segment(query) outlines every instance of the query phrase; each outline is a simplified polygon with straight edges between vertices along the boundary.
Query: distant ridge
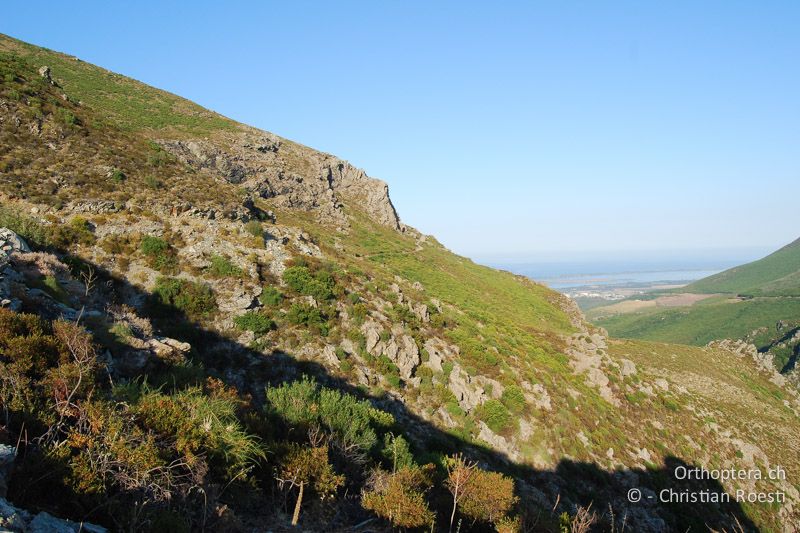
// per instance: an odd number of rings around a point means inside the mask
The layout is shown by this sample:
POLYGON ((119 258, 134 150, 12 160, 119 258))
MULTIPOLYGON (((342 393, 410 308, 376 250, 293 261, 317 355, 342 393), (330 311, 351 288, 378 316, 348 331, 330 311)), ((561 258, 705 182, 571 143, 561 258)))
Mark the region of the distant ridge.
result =
POLYGON ((733 293, 744 296, 800 296, 800 238, 759 260, 739 266, 697 281, 685 287, 684 291, 696 293, 733 293))

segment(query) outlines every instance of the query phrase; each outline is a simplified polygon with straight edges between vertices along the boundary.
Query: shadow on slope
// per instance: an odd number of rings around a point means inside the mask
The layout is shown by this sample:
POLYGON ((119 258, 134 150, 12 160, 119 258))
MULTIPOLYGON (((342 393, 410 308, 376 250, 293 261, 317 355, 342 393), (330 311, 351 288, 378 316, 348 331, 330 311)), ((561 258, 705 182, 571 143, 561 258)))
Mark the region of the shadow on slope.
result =
MULTIPOLYGON (((661 467, 606 470, 592 463, 562 459, 554 469, 538 469, 515 462, 502 453, 456 437, 438 428, 409 410, 401 400, 390 395, 373 397, 315 362, 299 360, 287 353, 276 351, 268 355, 253 350, 190 321, 179 309, 172 308, 154 323, 161 332, 192 343, 194 360, 202 364, 206 374, 217 378, 252 396, 257 407, 264 403, 264 387, 298 380, 304 375, 312 376, 322 385, 338 389, 369 401, 376 407, 394 415, 399 427, 412 443, 416 457, 424 459, 439 454, 463 453, 480 462, 484 467, 514 476, 521 507, 531 531, 553 531, 562 512, 574 514, 579 507, 589 507, 599 515, 595 530, 643 531, 759 531, 740 504, 716 481, 709 479, 676 480, 675 469, 694 470, 696 466, 681 458, 668 456, 661 467), (698 501, 688 500, 694 494, 698 501)), ((38 479, 13 479, 9 499, 18 505, 52 511, 77 520, 112 524, 103 509, 61 505, 53 499, 51 488, 57 481, 46 476, 38 479)), ((324 523, 300 522, 307 529, 321 528, 327 531, 386 531, 390 530, 358 505, 358 487, 348 487, 348 494, 339 500, 339 510, 324 523)), ((105 283, 99 283, 94 299, 107 305, 135 303, 143 316, 149 296, 123 279, 113 277, 95 264, 105 283)), ((223 502, 245 515, 271 514, 285 500, 272 491, 270 506, 261 501, 255 509, 234 498, 223 502)), ((432 506, 438 512, 440 529, 444 531, 452 500, 442 488, 434 488, 429 496, 432 506)), ((482 531, 485 525, 464 523, 461 530, 482 531)), ((22 311, 38 312, 42 309, 28 308, 22 311)))

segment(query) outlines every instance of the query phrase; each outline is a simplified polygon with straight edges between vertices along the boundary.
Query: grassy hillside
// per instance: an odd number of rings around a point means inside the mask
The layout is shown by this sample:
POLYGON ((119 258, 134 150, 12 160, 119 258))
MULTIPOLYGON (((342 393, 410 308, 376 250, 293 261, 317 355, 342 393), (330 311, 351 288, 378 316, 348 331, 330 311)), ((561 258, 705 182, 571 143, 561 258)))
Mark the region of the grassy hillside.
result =
POLYGON ((751 296, 800 296, 800 238, 775 252, 757 261, 733 268, 695 282, 684 288, 685 292, 700 293, 727 293, 751 296))
POLYGON ((795 323, 800 315, 800 239, 757 261, 733 268, 690 284, 683 288, 671 290, 669 294, 680 293, 717 295, 682 307, 636 306, 634 301, 647 299, 657 301, 669 293, 651 292, 643 297, 631 297, 632 301, 597 307, 587 312, 591 320, 607 329, 611 335, 622 338, 630 338, 700 345, 723 338, 740 339, 754 342, 758 349, 773 354, 777 370, 788 371, 793 369, 800 354, 800 343, 792 337, 792 328, 785 325, 795 323))
POLYGON ((13 310, 0 309, 0 443, 22 447, 8 497, 18 505, 134 531, 285 531, 295 514, 305 531, 351 531, 359 523, 383 532, 395 528, 448 531, 453 471, 466 466, 456 453, 480 464, 467 500, 457 507, 461 531, 565 531, 580 509, 592 508, 599 528, 659 526, 667 530, 734 529, 779 531, 782 523, 800 524, 799 495, 791 482, 764 481, 758 488, 785 491, 793 505, 750 504, 631 507, 626 495, 633 485, 649 490, 675 486, 731 493, 738 485, 679 485, 671 471, 676 464, 753 468, 778 463, 799 480, 800 399, 754 361, 726 350, 606 339, 565 297, 527 279, 478 265, 409 227, 398 229, 375 220, 362 202, 314 184, 334 181, 324 154, 239 125, 180 98, 57 53, 0 36, 0 199, 0 223, 30 240, 34 253, 14 252, 0 278, 0 295, 13 310), (256 177, 246 182, 229 180, 233 164, 256 177), (54 85, 37 73, 42 65, 51 66, 54 85), (319 214, 331 205, 341 209, 342 218, 319 214), (273 185, 257 179, 275 169, 273 185))
POLYGON ((98 112, 96 119, 125 131, 149 131, 172 135, 186 135, 201 136, 221 130, 228 130, 236 128, 235 122, 170 93, 152 87, 132 79, 85 62, 78 58, 32 45, 0 34, 0 51, 11 53, 33 65, 51 67, 57 79, 70 98, 98 112))

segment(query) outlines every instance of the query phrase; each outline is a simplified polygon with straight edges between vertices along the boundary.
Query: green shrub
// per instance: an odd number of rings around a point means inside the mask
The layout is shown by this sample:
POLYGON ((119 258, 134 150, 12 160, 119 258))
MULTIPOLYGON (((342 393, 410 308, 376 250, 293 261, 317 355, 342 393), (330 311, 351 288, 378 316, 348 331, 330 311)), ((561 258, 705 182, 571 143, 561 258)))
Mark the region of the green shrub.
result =
POLYGON ((525 408, 526 402, 524 394, 521 388, 515 385, 511 385, 504 389, 501 399, 502 403, 507 407, 510 412, 516 415, 521 414, 525 408))
POLYGON ((281 305, 283 298, 283 294, 275 287, 269 286, 263 288, 261 295, 259 297, 260 302, 264 305, 270 307, 277 307, 281 305))
POLYGON ((253 332, 257 335, 263 335, 276 328, 275 322, 269 317, 261 313, 251 311, 234 318, 235 325, 240 329, 253 332))
POLYGON ((174 440, 176 452, 190 460, 205 455, 210 467, 229 479, 249 470, 255 462, 264 457, 263 452, 255 439, 244 431, 236 416, 237 402, 222 395, 207 396, 198 388, 192 388, 170 395, 144 388, 133 405, 133 413, 149 430, 170 440, 174 440))
POLYGON ((162 189, 163 185, 162 181, 152 175, 147 175, 144 179, 146 186, 151 189, 155 190, 162 189))
POLYGON ((385 433, 383 441, 383 445, 380 454, 390 468, 394 471, 404 468, 410 468, 415 464, 413 455, 412 455, 408 441, 401 435, 395 435, 391 433, 385 433))
POLYGON ((0 227, 5 227, 13 231, 25 239, 30 245, 42 247, 48 244, 49 240, 49 232, 48 228, 36 219, 26 215, 15 209, 4 206, 0 206, 0 227))
POLYGON ((301 303, 293 303, 290 308, 286 316, 287 320, 292 324, 297 325, 303 325, 312 329, 318 330, 323 336, 327 335, 329 328, 327 321, 327 317, 317 308, 307 304, 301 303))
POLYGON ((143 236, 140 246, 140 249, 147 259, 148 265, 157 270, 163 273, 174 273, 177 269, 178 263, 176 255, 173 248, 166 240, 153 236, 143 236))
POLYGON ((232 263, 229 259, 219 255, 215 255, 210 258, 211 265, 207 269, 208 273, 215 277, 221 278, 226 277, 241 277, 243 272, 240 268, 232 263))
POLYGON ((485 423, 490 429, 496 433, 500 433, 509 429, 512 424, 512 416, 508 409, 498 400, 490 399, 476 409, 476 416, 485 423))
POLYGON ((52 227, 50 234, 50 243, 61 248, 67 248, 75 244, 90 245, 94 243, 96 239, 92 231, 90 223, 83 217, 77 216, 71 219, 69 223, 52 227))
POLYGON ((392 415, 374 408, 369 402, 359 400, 355 397, 337 390, 320 387, 313 378, 305 377, 300 381, 266 389, 268 404, 265 408, 269 414, 278 417, 290 426, 317 427, 326 431, 340 448, 354 450, 364 455, 372 451, 378 442, 377 431, 381 431, 391 426, 394 422, 392 415))
POLYGON ((245 224, 244 228, 247 233, 257 238, 263 238, 264 234, 263 226, 259 221, 255 220, 251 220, 245 224))
POLYGON ((325 270, 320 270, 312 274, 308 267, 302 266, 294 266, 286 269, 283 274, 283 279, 292 290, 300 294, 311 296, 320 301, 328 300, 334 298, 334 290, 336 286, 335 280, 332 274, 325 270))
POLYGON ((119 169, 113 169, 109 175, 110 179, 116 183, 121 183, 125 181, 127 177, 123 171, 119 169))
POLYGON ((157 314, 163 315, 169 312, 170 307, 180 310, 189 318, 195 320, 203 318, 213 313, 217 308, 216 301, 213 291, 208 285, 181 279, 164 277, 158 277, 153 292, 153 297, 155 301, 157 314))

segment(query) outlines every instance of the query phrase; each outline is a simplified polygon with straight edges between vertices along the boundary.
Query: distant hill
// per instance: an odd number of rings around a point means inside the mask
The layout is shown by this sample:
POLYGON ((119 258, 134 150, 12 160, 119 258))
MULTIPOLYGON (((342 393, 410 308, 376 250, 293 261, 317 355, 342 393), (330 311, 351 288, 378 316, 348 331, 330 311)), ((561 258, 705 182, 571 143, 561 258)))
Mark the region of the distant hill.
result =
POLYGON ((714 293, 733 293, 745 296, 800 296, 800 238, 775 252, 759 260, 741 266, 735 267, 717 274, 697 281, 684 288, 684 292, 709 294, 714 293))
POLYGON ((727 338, 744 340, 755 344, 760 351, 771 354, 776 368, 784 373, 795 369, 800 355, 800 243, 798 239, 762 259, 724 271, 670 292, 714 295, 706 299, 681 306, 657 305, 661 297, 668 297, 667 293, 650 293, 634 300, 655 300, 656 306, 640 307, 616 304, 595 308, 588 312, 589 318, 617 337, 681 343, 701 346, 711 341, 727 338))

